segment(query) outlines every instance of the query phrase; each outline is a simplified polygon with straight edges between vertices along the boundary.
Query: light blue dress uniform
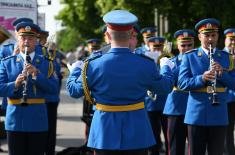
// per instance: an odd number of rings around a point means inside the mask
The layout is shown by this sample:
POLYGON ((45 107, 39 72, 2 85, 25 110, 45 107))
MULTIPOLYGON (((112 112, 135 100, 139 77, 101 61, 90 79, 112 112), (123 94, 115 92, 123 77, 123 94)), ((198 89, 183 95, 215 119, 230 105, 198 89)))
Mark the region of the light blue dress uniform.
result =
POLYGON ((145 44, 142 45, 142 46, 135 49, 134 52, 136 54, 145 54, 145 52, 149 51, 149 47, 145 44))
MULTIPOLYGON (((218 106, 213 106, 211 100, 209 99, 212 95, 205 92, 197 92, 193 91, 202 88, 204 88, 208 85, 202 79, 202 74, 209 69, 209 62, 208 55, 204 52, 202 48, 198 48, 191 51, 185 54, 184 55, 181 67, 180 67, 178 83, 179 88, 183 90, 189 91, 189 94, 187 106, 185 118, 185 123, 190 125, 211 126, 223 126, 228 124, 228 118, 226 114, 227 112, 227 106, 226 102, 227 98, 227 92, 222 93, 218 93, 218 99, 220 103, 218 106)), ((223 72, 222 76, 218 80, 217 87, 227 87, 230 89, 234 89, 235 87, 234 70, 228 72, 223 72)), ((214 60, 220 64, 224 68, 229 68, 229 53, 222 51, 216 49, 213 56, 214 60)))
MULTIPOLYGON (((144 27, 146 28, 142 28, 140 31, 140 32, 142 35, 144 39, 145 39, 155 36, 156 29, 153 27, 144 27)), ((139 54, 143 54, 148 51, 150 50, 148 46, 149 45, 143 44, 142 45, 142 46, 135 49, 134 52, 134 53, 139 54)), ((135 28, 138 29, 138 27, 135 28)))
MULTIPOLYGON (((12 104, 8 104, 5 125, 6 130, 11 131, 34 132, 43 131, 47 131, 48 127, 46 105, 44 104, 36 104, 25 106, 18 105, 12 104)), ((24 64, 24 60, 21 54, 17 54, 16 56, 12 56, 2 60, 0 67, 0 96, 9 98, 14 99, 18 99, 22 98, 22 93, 23 89, 22 86, 17 90, 14 89, 15 85, 15 81, 18 75, 22 72, 24 64)), ((31 64, 41 71, 39 72, 36 79, 30 78, 28 84, 28 98, 44 98, 45 93, 49 93, 53 94, 54 90, 58 89, 58 86, 54 84, 56 80, 53 76, 48 79, 47 77, 48 69, 48 62, 42 57, 36 54, 33 59, 31 64)))
MULTIPOLYGON (((2 59, 12 55, 14 51, 15 47, 16 49, 17 43, 14 41, 16 40, 11 40, 11 43, 1 46, 0 53, 0 59, 2 59)), ((29 18, 19 18, 15 20, 12 24, 14 26, 15 26, 19 23, 24 22, 29 22, 33 23, 33 20, 29 18)), ((3 98, 2 101, 2 107, 0 108, 5 109, 6 109, 7 105, 7 98, 3 98)))
POLYGON ((0 59, 2 59, 6 57, 11 56, 13 54, 14 48, 15 45, 13 44, 6 44, 8 45, 3 45, 0 50, 0 59))
MULTIPOLYGON (((97 103, 101 103, 107 105, 123 105, 134 104, 139 102, 143 102, 146 95, 147 90, 151 90, 157 92, 169 92, 172 88, 173 83, 171 69, 167 66, 163 66, 162 71, 163 76, 161 76, 153 61, 134 54, 127 48, 111 48, 109 52, 98 58, 91 61, 89 64, 87 72, 87 77, 88 85, 93 97, 97 103), (129 62, 127 64, 123 62, 129 62)), ((155 144, 151 127, 149 122, 147 113, 145 109, 137 110, 125 112, 107 112, 96 110, 93 117, 88 143, 89 147, 98 149, 119 150, 124 150, 146 148, 155 144)), ((77 67, 69 77, 67 83, 67 89, 70 96, 78 98, 84 95, 82 84, 81 70, 77 67)))
MULTIPOLYGON (((157 97, 156 98, 154 101, 151 97, 147 96, 145 98, 145 102, 146 110, 149 111, 163 111, 167 97, 169 92, 157 94, 156 92, 151 92, 153 93, 153 97, 157 97)), ((160 66, 159 64, 155 65, 157 66, 158 70, 160 70, 160 74, 162 74, 162 69, 161 71, 160 66)))
POLYGON ((98 51, 93 51, 89 56, 87 59, 91 59, 98 56, 102 56, 103 54, 102 50, 96 50, 98 51))
MULTIPOLYGON (((152 92, 153 96, 151 97, 147 96, 146 95, 145 102, 145 103, 147 111, 158 111, 162 112, 164 108, 167 97, 169 92, 165 94, 157 94, 156 92, 152 92), (155 98, 155 100, 153 99, 152 98, 152 97, 155 98)), ((152 43, 159 47, 163 47, 164 46, 165 38, 163 37, 151 37, 147 39, 147 40, 148 43, 152 43)), ((158 69, 161 72, 159 61, 156 65, 158 69)), ((150 51, 149 49, 148 52, 150 51)))
MULTIPOLYGON (((226 90, 228 94, 227 101, 227 103, 231 103, 235 101, 235 91, 228 89, 226 90)), ((224 48, 223 51, 225 51, 229 53, 229 50, 226 48, 224 48)))
MULTIPOLYGON (((166 101, 163 113, 167 115, 184 115, 186 111, 188 96, 188 92, 184 91, 173 90, 168 96, 166 101)), ((171 59, 171 61, 175 63, 175 66, 172 71, 173 71, 175 83, 174 87, 178 88, 177 87, 178 78, 179 74, 179 70, 182 60, 183 55, 181 54, 179 54, 171 59)))
MULTIPOLYGON (((14 44, 9 44, 1 46, 0 53, 0 59, 7 58, 5 57, 11 56, 14 50, 14 44)), ((7 98, 3 98, 2 101, 2 106, 1 107, 2 109, 6 109, 7 105, 7 98)))
MULTIPOLYGON (((45 98, 47 103, 50 102, 51 104, 51 102, 55 103, 59 103, 60 100, 59 95, 59 87, 58 76, 60 73, 61 66, 60 65, 57 61, 58 54, 56 54, 55 59, 53 61, 53 66, 55 78, 56 78, 58 79, 54 82, 57 82, 54 84, 58 85, 57 90, 54 91, 56 92, 52 94, 50 93, 45 94, 45 98)), ((48 56, 47 49, 39 44, 37 46, 36 44, 37 54, 39 55, 43 57, 45 57, 43 58, 48 60, 46 61, 50 61, 48 59, 48 56), (43 48, 45 48, 45 53, 43 52, 43 48)))

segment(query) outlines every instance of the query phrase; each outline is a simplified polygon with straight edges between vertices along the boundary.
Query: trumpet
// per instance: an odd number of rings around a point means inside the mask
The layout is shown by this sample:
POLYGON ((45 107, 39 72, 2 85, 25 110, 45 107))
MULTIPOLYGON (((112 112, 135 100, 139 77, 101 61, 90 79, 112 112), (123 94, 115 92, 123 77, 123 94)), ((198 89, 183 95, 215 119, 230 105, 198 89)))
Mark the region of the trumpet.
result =
MULTIPOLYGON (((27 101, 28 95, 28 87, 29 73, 28 75, 27 71, 25 71, 25 66, 22 72, 23 75, 24 73, 25 79, 23 83, 23 101, 21 102, 21 106, 26 106, 28 105, 27 101)), ((28 46, 25 45, 24 52, 26 57, 25 60, 24 66, 29 63, 30 63, 31 60, 29 59, 31 59, 28 53, 28 46)))
MULTIPOLYGON (((218 97, 218 93, 216 91, 218 74, 216 70, 215 73, 215 78, 212 82, 211 80, 211 86, 208 86, 208 88, 207 92, 212 94, 212 99, 211 97, 212 103, 212 105, 217 106, 215 105, 219 105, 218 97)), ((214 62, 213 56, 214 52, 213 54, 212 44, 209 44, 209 55, 210 65, 210 69, 212 69, 212 65, 213 65, 215 61, 214 62)))

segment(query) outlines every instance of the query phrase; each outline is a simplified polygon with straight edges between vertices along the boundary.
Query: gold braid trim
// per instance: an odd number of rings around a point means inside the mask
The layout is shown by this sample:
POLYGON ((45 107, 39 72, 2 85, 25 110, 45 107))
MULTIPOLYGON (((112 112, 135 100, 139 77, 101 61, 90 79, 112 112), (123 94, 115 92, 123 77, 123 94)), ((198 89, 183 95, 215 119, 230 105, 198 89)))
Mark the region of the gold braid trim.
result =
POLYGON ((229 55, 229 68, 224 68, 224 70, 228 72, 233 70, 234 68, 234 62, 233 57, 230 53, 229 55))
POLYGON ((53 51, 52 55, 49 50, 48 53, 49 65, 48 76, 49 77, 53 74, 54 70, 54 66, 53 62, 56 56, 56 50, 53 50, 53 51))
POLYGON ((228 71, 230 71, 234 69, 234 63, 233 56, 231 55, 229 55, 229 67, 228 71))
POLYGON ((48 78, 51 77, 52 73, 53 75, 54 69, 54 65, 52 60, 50 60, 49 63, 48 74, 48 78))
POLYGON ((46 50, 46 47, 43 47, 42 50, 43 56, 46 57, 48 53, 49 66, 48 69, 48 75, 47 76, 48 78, 51 77, 54 71, 54 66, 53 61, 56 55, 56 50, 53 50, 53 54, 50 54, 50 52, 46 50))
POLYGON ((94 103, 94 99, 92 98, 88 87, 86 75, 88 73, 86 73, 89 62, 90 61, 85 61, 83 70, 82 71, 82 76, 83 84, 82 82, 84 92, 85 98, 88 102, 88 103, 93 104, 94 103))
POLYGON ((46 57, 46 56, 47 50, 46 52, 46 47, 42 47, 42 52, 44 57, 46 57))

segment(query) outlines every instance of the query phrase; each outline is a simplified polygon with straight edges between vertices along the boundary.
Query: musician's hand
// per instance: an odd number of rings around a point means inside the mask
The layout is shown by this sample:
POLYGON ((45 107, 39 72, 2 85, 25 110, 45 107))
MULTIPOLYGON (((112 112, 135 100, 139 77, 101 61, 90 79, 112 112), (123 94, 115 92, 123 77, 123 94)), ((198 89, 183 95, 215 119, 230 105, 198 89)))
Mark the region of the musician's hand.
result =
POLYGON ((19 74, 17 78, 16 79, 15 84, 15 88, 19 88, 22 83, 25 79, 25 78, 24 74, 19 74))
POLYGON ((202 78, 204 82, 209 81, 213 81, 215 78, 215 72, 211 70, 207 71, 205 71, 202 76, 202 78))
POLYGON ((218 63, 216 62, 212 64, 212 70, 217 72, 219 77, 220 76, 221 76, 223 72, 223 67, 218 63))
POLYGON ((31 64, 26 64, 25 69, 27 72, 33 76, 36 76, 38 72, 37 68, 35 67, 31 64))

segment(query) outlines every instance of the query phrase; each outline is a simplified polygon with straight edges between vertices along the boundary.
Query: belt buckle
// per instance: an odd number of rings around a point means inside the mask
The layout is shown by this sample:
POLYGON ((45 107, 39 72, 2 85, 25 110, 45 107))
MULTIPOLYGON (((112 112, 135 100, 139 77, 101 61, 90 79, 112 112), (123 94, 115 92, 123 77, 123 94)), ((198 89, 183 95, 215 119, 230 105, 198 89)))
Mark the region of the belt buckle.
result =
POLYGON ((214 93, 214 89, 213 86, 207 86, 207 93, 211 94, 214 93))

